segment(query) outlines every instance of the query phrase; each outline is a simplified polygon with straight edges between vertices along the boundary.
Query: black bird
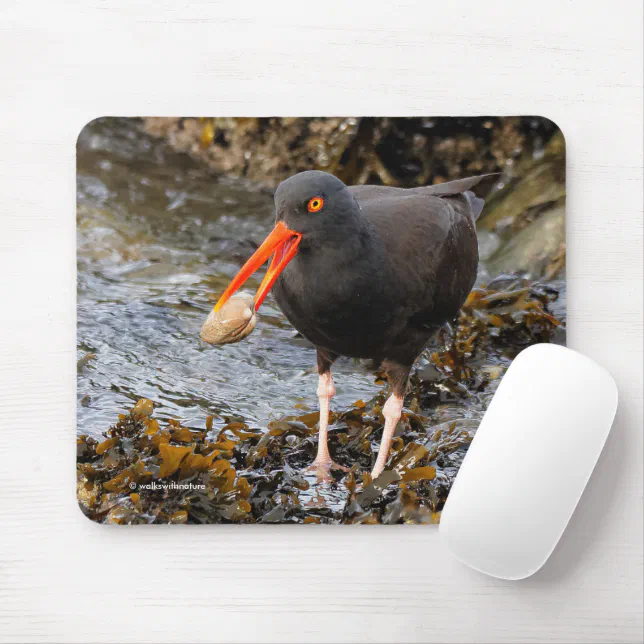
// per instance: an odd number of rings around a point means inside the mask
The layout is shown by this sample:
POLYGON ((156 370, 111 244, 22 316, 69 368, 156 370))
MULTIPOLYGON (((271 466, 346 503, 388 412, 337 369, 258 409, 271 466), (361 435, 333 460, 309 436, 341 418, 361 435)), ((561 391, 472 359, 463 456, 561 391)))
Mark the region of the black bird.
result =
POLYGON ((409 374, 414 362, 435 332, 447 321, 454 319, 476 280, 478 261, 478 247, 475 224, 485 202, 469 191, 488 174, 425 187, 407 189, 365 185, 348 187, 333 175, 319 171, 305 171, 282 182, 275 193, 276 227, 235 277, 218 302, 215 311, 272 255, 271 263, 254 299, 257 311, 273 284, 276 301, 292 325, 317 348, 320 410, 318 454, 312 466, 325 478, 333 464, 327 444, 329 406, 335 390, 330 367, 339 356, 373 359, 382 365, 388 376, 391 394, 383 408, 385 423, 381 444, 372 472, 374 478, 384 470, 396 425, 400 418, 409 374))

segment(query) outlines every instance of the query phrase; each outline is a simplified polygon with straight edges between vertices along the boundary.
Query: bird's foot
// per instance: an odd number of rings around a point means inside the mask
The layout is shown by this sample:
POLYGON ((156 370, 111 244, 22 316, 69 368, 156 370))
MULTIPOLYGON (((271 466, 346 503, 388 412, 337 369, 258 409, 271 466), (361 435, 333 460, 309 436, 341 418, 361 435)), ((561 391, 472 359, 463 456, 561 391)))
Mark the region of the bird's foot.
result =
POLYGON ((318 482, 332 482, 334 478, 331 471, 339 471, 345 473, 349 472, 350 469, 335 462, 331 459, 320 459, 316 458, 310 466, 303 469, 304 473, 315 473, 317 476, 318 482))

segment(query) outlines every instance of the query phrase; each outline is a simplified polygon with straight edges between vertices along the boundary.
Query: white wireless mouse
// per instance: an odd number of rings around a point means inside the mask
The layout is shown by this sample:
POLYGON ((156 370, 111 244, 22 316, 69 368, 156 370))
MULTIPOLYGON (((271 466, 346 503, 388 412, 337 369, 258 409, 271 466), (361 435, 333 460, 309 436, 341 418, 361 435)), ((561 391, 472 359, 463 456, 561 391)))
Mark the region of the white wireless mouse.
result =
POLYGON ((441 515, 440 530, 449 548, 458 559, 481 572, 503 579, 516 580, 530 576, 543 566, 558 542, 581 496, 609 433, 616 412, 618 396, 616 385, 608 372, 592 360, 575 351, 553 344, 538 344, 525 349, 512 362, 491 402, 458 473, 441 515))

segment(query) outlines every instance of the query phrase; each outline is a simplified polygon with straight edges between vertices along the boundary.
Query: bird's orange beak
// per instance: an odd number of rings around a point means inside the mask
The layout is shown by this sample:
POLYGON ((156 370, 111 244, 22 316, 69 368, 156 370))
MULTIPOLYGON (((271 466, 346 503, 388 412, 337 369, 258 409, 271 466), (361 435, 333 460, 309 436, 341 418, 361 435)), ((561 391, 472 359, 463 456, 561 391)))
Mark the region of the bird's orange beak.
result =
POLYGON ((278 221, 274 228, 257 250, 249 259, 233 279, 220 298, 214 308, 216 313, 226 302, 244 283, 247 279, 273 255, 272 259, 265 276, 259 287, 254 300, 254 309, 258 310, 273 284, 289 262, 297 254, 297 249, 302 237, 300 233, 290 230, 282 221, 278 221))

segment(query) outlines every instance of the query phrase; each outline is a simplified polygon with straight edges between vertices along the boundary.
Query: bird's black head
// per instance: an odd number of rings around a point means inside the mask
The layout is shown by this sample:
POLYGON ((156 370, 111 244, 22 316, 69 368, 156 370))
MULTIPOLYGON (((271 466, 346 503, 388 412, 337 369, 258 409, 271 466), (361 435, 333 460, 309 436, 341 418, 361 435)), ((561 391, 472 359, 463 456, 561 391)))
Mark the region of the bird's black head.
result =
POLYGON ((331 174, 320 171, 306 171, 288 178, 279 185, 275 194, 276 219, 283 222, 290 229, 303 235, 302 244, 306 244, 314 237, 321 243, 340 235, 346 235, 359 214, 359 206, 343 182, 331 174))
POLYGON ((273 230, 242 268, 222 295, 215 307, 215 311, 219 310, 236 290, 263 264, 272 257, 267 273, 255 296, 255 311, 260 306, 274 282, 298 251, 309 252, 315 248, 322 250, 331 247, 338 247, 360 228, 360 207, 343 182, 332 175, 321 171, 306 171, 289 178, 280 184, 275 194, 276 224, 273 230))

